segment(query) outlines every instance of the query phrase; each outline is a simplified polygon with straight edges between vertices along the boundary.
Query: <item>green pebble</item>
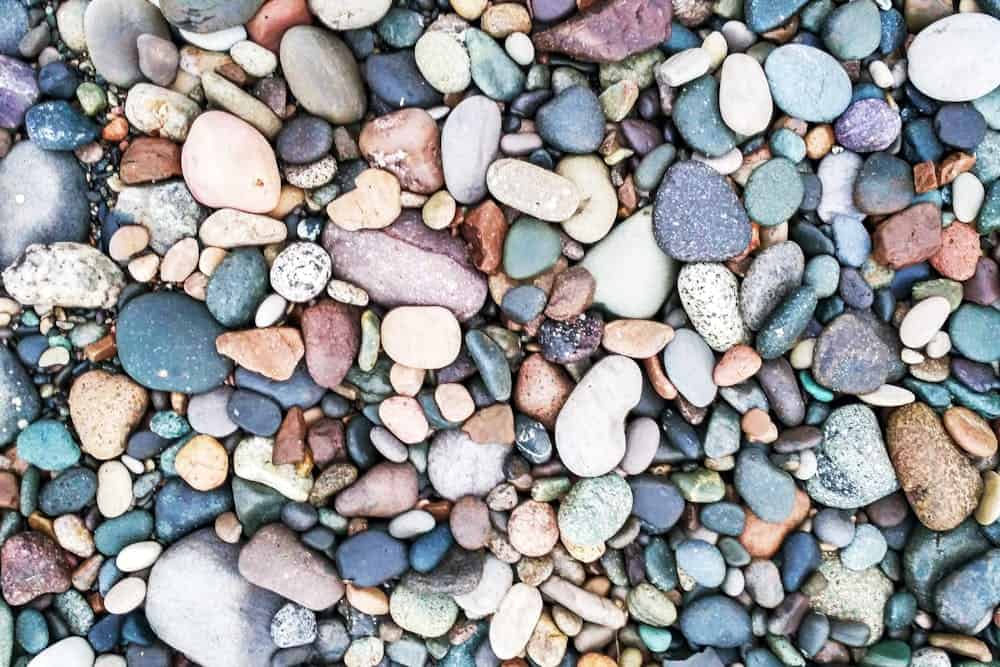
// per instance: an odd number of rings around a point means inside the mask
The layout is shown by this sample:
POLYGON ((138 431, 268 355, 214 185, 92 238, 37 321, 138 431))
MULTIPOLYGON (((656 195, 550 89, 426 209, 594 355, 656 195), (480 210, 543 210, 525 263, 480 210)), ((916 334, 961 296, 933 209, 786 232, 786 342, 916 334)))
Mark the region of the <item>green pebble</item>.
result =
POLYGON ((34 466, 47 471, 61 471, 74 465, 79 461, 81 454, 80 448, 67 428, 62 422, 43 418, 31 424, 17 436, 17 453, 19 458, 34 466))
POLYGON ((108 104, 107 98, 104 90, 96 84, 91 82, 83 82, 77 87, 76 96, 84 112, 88 116, 94 116, 98 113, 107 108, 108 104))
POLYGON ((941 384, 946 388, 957 403, 975 411, 988 420, 1000 418, 1000 392, 992 391, 981 393, 973 391, 954 378, 948 378, 941 384))
POLYGON ((55 596, 54 606, 61 617, 66 623, 71 633, 80 636, 84 636, 89 632, 95 621, 95 614, 86 599, 78 591, 71 589, 55 596))
POLYGON ((338 534, 346 534, 348 527, 349 519, 336 513, 336 511, 330 508, 319 508, 319 523, 338 534))
POLYGON ((741 545, 737 539, 728 536, 720 539, 716 545, 728 565, 735 567, 743 567, 747 565, 751 562, 751 557, 744 547, 741 545))
POLYGON ((41 483, 41 471, 36 467, 30 466, 21 477, 19 507, 20 511, 23 516, 29 516, 37 510, 38 506, 38 500, 41 483))
POLYGON ((465 337, 466 348, 477 368, 481 378, 489 392, 496 401, 503 402, 510 398, 512 389, 512 374, 503 351, 491 338, 481 331, 473 329, 468 332, 465 337))
POLYGON ((15 623, 12 611, 8 605, 4 602, 0 600, 0 667, 5 667, 11 664, 11 659, 13 654, 15 634, 15 623))
POLYGON ((0 546, 11 536, 16 533, 21 531, 22 525, 22 519, 20 514, 16 511, 5 511, 0 514, 0 546))
POLYGON ((640 623, 638 627, 638 634, 647 648, 654 653, 661 653, 667 651, 670 647, 672 640, 672 635, 669 629, 655 627, 640 623))
POLYGON ((941 296, 948 299, 952 313, 961 305, 963 297, 963 285, 956 281, 948 279, 937 279, 933 280, 923 281, 914 284, 911 290, 912 298, 916 301, 922 300, 932 296, 941 296))
POLYGON ((423 33, 423 19, 420 13, 410 10, 396 7, 390 10, 379 22, 377 26, 377 31, 380 37, 388 44, 394 48, 401 49, 413 46, 423 33))
POLYGON ((599 477, 582 479, 578 481, 564 498, 560 506, 557 517, 560 532, 568 542, 584 547, 599 545, 611 538, 627 520, 632 508, 632 493, 627 481, 613 473, 599 477))
POLYGON ((824 402, 831 402, 834 397, 834 393, 826 388, 821 386, 814 380, 809 372, 801 369, 798 373, 799 380, 805 390, 815 399, 824 402))
POLYGON ((800 176, 793 162, 785 158, 780 157, 769 160, 755 169, 750 176, 744 191, 744 204, 751 219, 765 226, 774 226, 784 223, 794 215, 803 201, 805 190, 800 176))
POLYGON ((589 82, 585 74, 574 68, 570 67, 557 67, 551 73, 550 77, 553 94, 556 95, 569 88, 576 86, 589 86, 589 82))
POLYGON ((552 85, 552 69, 547 65, 539 64, 535 63, 529 68, 526 85, 526 90, 537 90, 550 88, 552 85))
POLYGON ((996 130, 1000 128, 1000 86, 989 93, 977 99, 972 101, 973 107, 982 114, 989 128, 996 130))
POLYGON ((345 378, 362 393, 375 397, 372 402, 380 401, 394 393, 389 376, 393 362, 386 357, 380 357, 376 362, 374 367, 367 372, 357 367, 352 367, 345 378))
POLYGON ((672 144, 666 143, 655 148, 644 156, 634 172, 634 179, 636 187, 642 192, 651 192, 656 189, 670 165, 674 162, 676 155, 676 149, 672 144))
POLYGON ((891 631, 896 631, 905 629, 912 623, 916 615, 917 609, 917 601, 915 596, 908 591, 898 591, 892 595, 886 604, 884 611, 884 621, 887 628, 891 631))
POLYGON ((669 591, 674 589, 680 584, 676 568, 676 563, 673 552, 666 540, 660 537, 654 537, 647 545, 643 553, 644 562, 647 580, 662 591, 669 591))
POLYGON ((756 344, 757 350, 764 359, 773 359, 781 356, 792 348, 805 330, 817 307, 817 297, 812 287, 807 285, 798 288, 785 298, 770 316, 758 334, 756 344))
POLYGON ((870 257, 865 260, 860 269, 860 273, 867 284, 874 290, 876 290, 889 287, 895 275, 895 271, 889 266, 879 264, 870 257))
POLYGON ((710 157, 719 157, 729 152, 736 146, 737 138, 724 122, 719 111, 718 89, 719 85, 715 78, 708 74, 686 84, 681 88, 674 102, 672 118, 679 133, 693 149, 710 157))
POLYGON ((150 430, 154 433, 162 438, 169 440, 175 439, 186 435, 192 431, 186 419, 186 418, 172 410, 156 412, 150 420, 150 430))
POLYGON ((799 15, 800 21, 800 29, 815 33, 819 32, 828 16, 833 10, 835 6, 832 0, 815 0, 807 5, 802 10, 799 15))
POLYGON ((600 557, 600 562, 608 579, 616 586, 629 586, 629 581, 624 558, 622 551, 615 549, 609 549, 600 557))
POLYGON ((361 315, 361 342, 358 354, 358 366, 361 371, 368 372, 375 368, 377 362, 381 343, 380 334, 381 320, 374 311, 367 309, 361 315))
POLYGON ((981 235, 988 235, 1000 228, 1000 180, 990 185, 977 219, 977 229, 981 235))
POLYGON ((144 510, 132 510, 120 516, 104 521, 94 532, 94 541, 98 551, 106 556, 116 556, 125 546, 149 539, 153 532, 154 524, 152 515, 144 510))
POLYGON ((562 247, 558 231, 554 226, 531 217, 521 217, 510 227, 504 243, 503 256, 503 264, 505 273, 514 280, 528 279, 546 271, 554 265, 561 255, 562 247))
POLYGON ((806 157, 806 146, 804 140, 797 134, 793 131, 787 128, 780 128, 771 136, 769 144, 773 155, 785 158, 796 164, 806 157))
POLYGON ((681 494, 687 502, 702 503, 710 503, 720 501, 725 495, 725 486, 719 473, 715 471, 702 468, 698 468, 692 471, 674 473, 670 477, 671 481, 677 486, 681 494))
POLYGON ((562 498, 573 486, 572 481, 567 477, 562 476, 558 477, 549 477, 536 480, 532 484, 530 493, 533 500, 540 502, 550 502, 562 498))
POLYGON ((465 30, 465 41, 469 54, 473 81, 483 94, 495 100, 509 102, 524 90, 525 76, 518 65, 511 59, 500 45, 486 33, 473 27, 465 30))
POLYGON ((635 82, 640 91, 654 84, 656 67, 666 59, 665 53, 656 48, 650 50, 631 55, 618 62, 601 64, 599 70, 599 82, 602 89, 607 88, 623 80, 630 80, 635 82))
POLYGON ((867 652, 860 663, 861 667, 908 667, 911 655, 911 650, 908 644, 899 640, 884 640, 868 648, 867 652))
POLYGON ((234 510, 243 528, 244 535, 248 537, 252 535, 262 526, 280 520, 281 510, 288 499, 273 489, 264 485, 234 477, 232 483, 232 489, 234 510))
POLYGON ((631 617, 641 623, 658 627, 665 627, 673 623, 677 616, 677 610, 666 594, 648 582, 642 582, 631 589, 627 596, 626 601, 631 617))
POLYGON ((1000 177, 1000 132, 994 131, 987 131, 983 139, 973 152, 976 162, 972 171, 984 185, 990 185, 1000 177))
POLYGON ((804 667, 806 663, 803 656, 787 637, 768 633, 766 639, 768 646, 781 663, 790 667, 804 667))

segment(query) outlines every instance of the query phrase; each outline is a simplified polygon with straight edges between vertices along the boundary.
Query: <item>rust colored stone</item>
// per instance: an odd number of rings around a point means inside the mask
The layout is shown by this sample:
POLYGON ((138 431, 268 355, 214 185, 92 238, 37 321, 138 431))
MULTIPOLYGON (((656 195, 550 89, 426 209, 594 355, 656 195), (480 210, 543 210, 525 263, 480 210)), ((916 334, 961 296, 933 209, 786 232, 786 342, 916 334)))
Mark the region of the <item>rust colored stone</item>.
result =
POLYGON ((129 144, 121 158, 120 177, 125 184, 132 185, 159 181, 182 175, 181 164, 181 147, 167 139, 156 137, 138 137, 129 144))
POLYGON ((596 281, 592 275, 585 267, 575 266, 556 275, 546 309, 545 314, 548 318, 564 321, 574 318, 587 310, 593 303, 594 294, 596 289, 596 281))
POLYGON ((964 281, 972 278, 975 273, 978 260, 981 254, 978 232, 973 225, 962 223, 955 221, 941 232, 941 247, 930 259, 930 264, 942 275, 957 281, 964 281))
POLYGON ((513 402, 519 411, 539 421, 551 430, 555 427, 555 420, 564 403, 575 386, 568 374, 560 367, 544 359, 541 355, 536 353, 529 356, 521 363, 516 380, 513 395, 513 402))
POLYGON ((275 437, 275 442, 272 452, 272 463, 276 465, 301 463, 307 459, 306 426, 301 407, 293 406, 286 414, 275 437))
POLYGON ((304 354, 304 346, 298 330, 291 327, 269 327, 269 328, 227 332, 216 338, 216 348, 219 353, 231 358, 240 366, 277 381, 288 380, 293 374, 296 367, 304 354))
POLYGON ((913 165, 913 174, 914 188, 916 193, 921 194, 937 189, 939 186, 936 164, 932 161, 926 161, 913 165))
POLYGON ((655 47, 670 37, 671 28, 672 6, 671 0, 603 0, 586 11, 534 36, 534 45, 539 51, 561 53, 580 60, 599 62, 617 62, 629 56, 655 47))
POLYGON ((307 444, 312 454, 313 460, 318 467, 323 468, 335 462, 347 462, 348 458, 345 441, 344 426, 339 420, 323 417, 310 426, 307 436, 307 444))
POLYGON ((922 203, 910 207, 890 217, 879 225, 873 235, 873 256, 876 261, 897 269, 929 259, 940 249, 942 241, 941 220, 940 208, 930 203, 922 203))
POLYGON ((808 515, 811 505, 808 495, 802 489, 797 489, 792 512, 786 520, 780 524, 765 522, 747 508, 745 526, 743 532, 740 536, 739 541, 752 557, 769 559, 777 553, 787 534, 799 525, 808 515))
POLYGON ((374 167, 387 170, 398 178, 401 187, 405 190, 421 194, 432 194, 444 185, 444 176, 440 148, 440 132, 434 119, 423 109, 407 108, 377 117, 364 125, 358 141, 359 148, 367 161, 374 167))
POLYGON ((941 162, 938 173, 938 182, 940 187, 951 183, 962 173, 969 171, 975 166, 976 160, 975 156, 965 153, 958 152, 947 155, 941 162))
POLYGON ((360 312, 356 307, 331 300, 324 300, 303 311, 301 318, 302 335, 304 340, 307 369, 315 381, 322 386, 333 389, 342 382, 357 355, 360 344, 360 312))
POLYGON ((466 213, 462 224, 459 229, 468 246, 469 257, 477 269, 487 274, 494 274, 501 266, 504 241, 509 227, 503 212, 497 204, 488 199, 466 213))
POLYGON ((274 52, 278 51, 283 34, 290 28, 297 25, 307 25, 311 23, 312 18, 305 0, 267 0, 245 26, 251 40, 264 47, 274 52))
POLYGON ((19 510, 19 482, 16 476, 9 471, 0 472, 0 509, 19 510))

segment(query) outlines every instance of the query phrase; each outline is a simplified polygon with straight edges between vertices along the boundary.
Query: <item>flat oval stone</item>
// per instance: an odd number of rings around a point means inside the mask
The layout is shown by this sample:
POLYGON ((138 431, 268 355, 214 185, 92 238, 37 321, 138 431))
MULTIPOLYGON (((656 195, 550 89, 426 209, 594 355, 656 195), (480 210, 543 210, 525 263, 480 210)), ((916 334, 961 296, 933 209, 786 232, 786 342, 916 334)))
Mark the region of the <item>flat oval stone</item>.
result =
POLYGON ((528 162, 509 158, 503 158, 492 163, 487 172, 486 180, 489 191, 500 202, 541 220, 552 222, 563 222, 575 214, 581 202, 580 194, 573 182, 553 172, 528 162))
POLYGON ((169 27, 158 9, 144 0, 96 0, 87 5, 84 22, 87 50, 93 63, 99 74, 111 83, 124 88, 130 87, 144 78, 139 68, 139 53, 136 40, 140 35, 151 34, 164 39, 170 39, 169 27))
POLYGON ((576 483, 567 495, 562 499, 558 513, 559 528, 563 539, 574 545, 582 547, 591 547, 601 545, 618 531, 625 522, 631 509, 633 499, 631 489, 622 477, 614 474, 583 479, 576 483))
POLYGON ((1000 325, 1000 311, 971 303, 965 303, 951 316, 948 329, 953 345, 964 357, 977 362, 990 363, 1000 359, 1000 340, 994 333, 1000 325))
POLYGON ((190 394, 206 392, 222 384, 232 369, 232 362, 215 351, 215 338, 225 331, 214 319, 204 305, 183 294, 175 292, 158 292, 139 296, 128 302, 121 312, 117 324, 117 341, 119 356, 126 372, 141 385, 163 391, 177 391, 190 394))
POLYGON ((751 231, 749 220, 734 191, 719 173, 703 162, 685 161, 673 165, 667 172, 657 192, 653 216, 653 230, 658 246, 669 256, 681 261, 725 261, 743 252, 749 244, 751 231))
POLYGON ((444 176, 448 191, 459 203, 470 204, 480 201, 487 193, 486 178, 487 170, 498 153, 501 134, 501 115, 496 103, 485 96, 469 96, 451 111, 445 121, 441 136, 441 151, 444 176))
POLYGON ((285 32, 280 45, 280 61, 291 91, 306 110, 334 124, 340 125, 355 122, 363 117, 367 106, 367 102, 359 68, 349 48, 339 37, 329 31, 313 26, 295 26, 285 32))
POLYGON ((692 148, 709 157, 719 157, 731 151, 736 146, 736 137, 724 122, 719 112, 719 85, 714 77, 705 75, 683 86, 674 101, 672 117, 677 128, 683 138, 692 148))
POLYGON ((737 344, 746 342, 749 338, 749 333, 743 321, 739 306, 739 285, 735 275, 722 264, 710 263, 692 263, 684 265, 678 276, 677 288, 683 307, 695 329, 714 350, 723 352, 737 344))
POLYGON ((7 268, 30 244, 49 244, 61 241, 85 241, 89 230, 89 208, 86 195, 88 188, 84 173, 72 155, 44 150, 31 141, 19 141, 0 163, 0 269, 7 268))
POLYGON ((733 599, 720 595, 710 595, 696 600, 682 607, 679 622, 681 632, 688 641, 696 645, 709 646, 721 648, 735 648, 752 640, 750 617, 746 609, 733 599))
POLYGON ((801 178, 794 164, 786 158, 774 158, 757 167, 750 176, 744 190, 744 204, 751 219, 765 226, 774 226, 787 221, 799 209, 805 194, 805 189, 801 178))
POLYGON ((796 488, 795 481, 790 475, 772 464, 762 448, 756 446, 742 448, 735 467, 734 482, 737 491, 756 516, 770 523, 781 523, 791 515, 794 509, 796 488))
POLYGON ((667 345, 663 353, 663 360, 666 373, 681 395, 697 407, 707 407, 715 398, 718 389, 712 378, 715 360, 712 350, 698 334, 690 329, 680 329, 675 332, 673 340, 667 345))
POLYGON ((829 122, 834 120, 849 106, 852 96, 851 84, 846 72, 838 61, 822 50, 801 44, 787 44, 772 51, 765 62, 764 67, 775 104, 788 115, 810 122, 829 122))
POLYGON ((753 330, 759 330, 776 307, 801 283, 804 271, 804 255, 799 245, 794 242, 783 242, 768 248, 756 255, 745 275, 740 288, 740 310, 747 325, 753 330))
POLYGON ((234 208, 252 213, 267 213, 278 205, 281 181, 273 151, 267 140, 249 124, 233 115, 219 111, 209 111, 199 116, 192 125, 182 152, 182 167, 185 181, 196 200, 213 208, 234 208))
POLYGON ((443 430, 435 436, 429 449, 427 473, 433 487, 441 497, 454 501, 465 495, 484 496, 505 478, 503 464, 512 446, 498 443, 476 443, 462 430, 443 430))
POLYGON ((890 147, 899 135, 902 128, 902 123, 899 112, 892 108, 882 100, 869 98, 857 101, 850 105, 836 121, 834 127, 837 140, 844 148, 857 152, 871 152, 884 150, 890 147))
MULTIPOLYGON (((756 59, 741 53, 733 53, 727 57, 722 66, 719 85, 719 106, 722 119, 731 130, 739 135, 752 136, 767 129, 773 114, 773 103, 764 70, 756 59)), ((759 6, 765 3, 751 2, 748 6, 759 6)), ((794 4, 802 4, 799 0, 794 4)))
POLYGON ((962 633, 971 634, 981 625, 981 620, 987 616, 1000 599, 1000 587, 996 585, 998 568, 1000 568, 1000 550, 993 549, 965 564, 941 580, 935 595, 934 611, 945 625, 962 633))
POLYGON ((344 540, 337 549, 336 558, 337 569, 341 576, 357 586, 378 586, 403 574, 408 568, 407 552, 404 543, 379 530, 367 530, 344 540))
POLYGON ((822 26, 823 41, 830 53, 840 60, 861 59, 871 55, 879 46, 881 39, 882 25, 878 6, 871 0, 853 0, 838 7, 828 15, 822 26))
POLYGON ((593 366, 574 389, 560 411, 555 428, 555 442, 563 463, 572 473, 582 477, 595 477, 611 471, 625 455, 626 444, 624 419, 630 410, 638 403, 642 389, 642 376, 638 365, 626 356, 610 355, 593 366))
POLYGON ((1000 85, 1000 56, 994 47, 1000 37, 1000 20, 982 13, 960 13, 941 18, 919 32, 907 51, 909 79, 917 89, 930 97, 943 102, 957 102, 973 100, 987 94, 1000 85), (943 59, 940 54, 949 54, 943 59))
POLYGON ((453 362, 457 357, 461 347, 462 338, 460 326, 452 313, 446 309, 438 306, 404 306, 392 310, 382 319, 381 340, 386 353, 395 361, 412 368, 433 369, 443 368, 453 362))
POLYGON ((538 589, 523 583, 517 583, 508 590, 490 623, 489 641, 494 654, 502 660, 506 660, 517 657, 524 649, 534 630, 542 611, 542 598, 538 589))

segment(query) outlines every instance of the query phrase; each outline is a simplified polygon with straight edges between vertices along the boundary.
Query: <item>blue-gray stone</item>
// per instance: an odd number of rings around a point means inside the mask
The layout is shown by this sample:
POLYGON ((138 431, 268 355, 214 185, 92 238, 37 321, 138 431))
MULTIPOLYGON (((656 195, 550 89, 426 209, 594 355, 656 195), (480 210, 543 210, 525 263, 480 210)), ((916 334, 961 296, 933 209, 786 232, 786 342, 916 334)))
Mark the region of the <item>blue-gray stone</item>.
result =
POLYGON ((0 0, 0 54, 11 56, 20 56, 18 44, 30 28, 28 11, 24 4, 18 0, 0 0))
POLYGON ((723 121, 719 108, 718 90, 719 86, 718 82, 712 75, 706 75, 684 85, 679 92, 674 102, 672 118, 677 129, 688 144, 694 149, 710 157, 719 157, 732 150, 736 144, 736 136, 723 121))
MULTIPOLYGON (((743 7, 745 20, 749 28, 756 33, 763 33, 771 30, 787 22, 807 4, 810 0, 744 0, 743 7)), ((699 42, 696 46, 701 46, 699 42)))
POLYGON ((740 505, 725 501, 721 501, 702 506, 699 515, 700 522, 707 528, 715 532, 725 535, 738 536, 742 533, 745 523, 745 512, 740 505))
POLYGON ((408 569, 407 550, 405 544, 386 533, 378 530, 368 530, 349 538, 339 545, 335 558, 338 571, 343 578, 351 581, 358 586, 378 586, 403 574, 408 569))
POLYGON ((120 359, 125 370, 135 381, 149 388, 164 391, 175 391, 190 394, 206 392, 222 384, 232 370, 232 362, 215 351, 215 340, 224 330, 215 320, 204 305, 185 295, 175 292, 157 292, 139 296, 128 302, 119 315, 116 337, 120 359))
POLYGON ((198 33, 214 32, 245 24, 251 19, 265 0, 162 0, 159 6, 165 18, 172 24, 180 28, 198 33))
POLYGON ((811 534, 800 531, 796 531, 786 539, 782 545, 781 556, 781 573, 782 585, 787 593, 797 591, 811 574, 818 569, 822 561, 822 554, 816 540, 811 534))
POLYGON ((786 222, 799 209, 805 194, 802 180, 793 162, 785 158, 773 158, 757 167, 750 175, 744 191, 744 203, 747 213, 751 219, 765 226, 774 226, 786 222))
POLYGON ((685 506, 685 500, 676 486, 663 476, 642 475, 628 478, 633 498, 632 515, 639 519, 645 531, 650 534, 662 534, 668 532, 678 521, 685 506))
POLYGON ((861 59, 870 55, 879 47, 881 40, 882 26, 878 8, 872 0, 853 0, 838 7, 831 12, 824 23, 822 31, 823 40, 830 53, 840 60, 861 59))
POLYGON ((719 648, 736 648, 752 640, 751 622, 748 611, 735 600, 721 595, 710 595, 684 605, 681 611, 679 622, 681 631, 687 641, 693 645, 708 646, 719 648))
POLYGON ((228 328, 242 327, 250 323, 260 303, 267 295, 269 286, 268 277, 269 271, 268 266, 261 252, 256 248, 240 248, 230 251, 210 277, 207 287, 205 305, 219 323, 228 328))
POLYGON ((977 362, 990 363, 1000 359, 1000 336, 996 335, 1000 328, 1000 311, 989 307, 967 302, 960 307, 951 315, 948 331, 955 349, 965 357, 977 362))
POLYGON ((726 575, 726 564, 719 550, 713 545, 705 541, 694 539, 687 539, 678 546, 676 552, 676 559, 677 567, 700 585, 710 589, 721 585, 726 575))
POLYGON ((990 549, 990 543, 983 535, 975 521, 971 517, 950 531, 938 532, 932 531, 919 524, 914 527, 903 551, 903 572, 906 588, 914 593, 921 608, 929 611, 933 610, 933 593, 939 581, 946 575, 956 571, 961 564, 983 554, 990 549))
POLYGON ((427 108, 441 104, 442 96, 423 77, 418 70, 412 50, 402 50, 397 52, 372 55, 365 62, 364 77, 368 85, 380 100, 392 108, 417 107, 427 108))
POLYGON ((814 47, 798 44, 789 44, 779 47, 770 53, 764 65, 766 75, 775 104, 788 115, 810 122, 830 122, 837 118, 850 105, 852 94, 850 79, 841 64, 827 53, 814 47))
POLYGON ((537 132, 548 144, 564 153, 584 154, 596 152, 604 137, 604 115, 597 97, 588 86, 578 85, 563 90, 539 109, 535 118, 537 132))
POLYGON ((25 127, 30 140, 42 149, 54 151, 70 151, 95 140, 99 132, 98 126, 92 121, 76 110, 65 100, 56 100, 38 104, 29 109, 25 116, 25 127))
POLYGON ((156 495, 155 510, 155 529, 157 538, 165 542, 173 542, 190 533, 213 522, 218 515, 233 509, 233 496, 227 484, 207 492, 195 490, 178 477, 167 481, 156 495))
POLYGON ((20 611, 16 619, 15 628, 15 634, 17 642, 25 651, 32 654, 38 653, 48 646, 50 638, 47 622, 41 612, 35 609, 27 608, 20 611))
POLYGON ((41 409, 41 403, 36 388, 27 372, 21 364, 14 352, 7 347, 0 345, 0 445, 5 445, 14 441, 23 427, 38 417, 41 409))
POLYGON ((939 621, 946 626, 965 634, 973 634, 981 622, 1000 601, 1000 549, 994 549, 963 565, 940 581, 934 595, 935 605, 934 610, 939 621))
POLYGON ((756 446, 746 446, 740 453, 735 467, 734 482, 737 491, 753 512, 763 520, 772 523, 781 523, 791 515, 795 502, 796 484, 794 479, 786 472, 774 466, 768 458, 764 449, 756 446))
POLYGON ((887 55, 900 48, 905 41, 908 32, 903 15, 896 8, 889 8, 888 10, 880 12, 881 33, 878 50, 883 55, 887 55))
POLYGON ((97 489, 97 476, 90 468, 76 467, 67 470, 43 486, 39 494, 39 509, 45 514, 51 517, 57 517, 61 515, 81 510, 94 499, 97 489))
POLYGON ((273 435, 277 432, 282 420, 282 413, 278 404, 269 398, 258 393, 241 389, 233 392, 227 404, 227 413, 231 420, 242 429, 254 435, 268 437, 273 435))
MULTIPOLYGON (((94 533, 95 545, 99 552, 107 556, 115 556, 126 546, 133 543, 149 539, 154 529, 154 521, 152 515, 144 510, 132 510, 118 517, 107 520, 97 527, 94 533)), ((113 559, 107 562, 113 563, 113 559)))
POLYGON ((311 408, 324 399, 327 390, 316 383, 309 374, 303 362, 298 365, 289 380, 279 381, 271 379, 243 368, 237 368, 235 372, 236 387, 251 390, 275 400, 286 410, 294 405, 306 409, 311 408))
POLYGON ((78 445, 69 431, 62 422, 48 419, 42 419, 31 424, 17 437, 17 457, 30 464, 47 471, 59 471, 74 465, 79 461, 81 453, 78 445))
POLYGON ((46 96, 67 100, 72 100, 81 81, 77 73, 67 65, 59 60, 48 64, 41 68, 38 73, 38 87, 41 93, 46 96))

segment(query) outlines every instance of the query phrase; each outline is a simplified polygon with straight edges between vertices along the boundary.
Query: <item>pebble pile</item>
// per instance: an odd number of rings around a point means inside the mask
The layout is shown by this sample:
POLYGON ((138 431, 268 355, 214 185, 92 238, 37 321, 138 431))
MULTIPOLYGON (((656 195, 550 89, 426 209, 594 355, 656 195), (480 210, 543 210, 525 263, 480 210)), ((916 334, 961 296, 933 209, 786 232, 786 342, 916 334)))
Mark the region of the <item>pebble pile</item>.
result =
POLYGON ((1000 652, 1000 0, 0 0, 0 667, 807 667, 995 667, 1000 652))

